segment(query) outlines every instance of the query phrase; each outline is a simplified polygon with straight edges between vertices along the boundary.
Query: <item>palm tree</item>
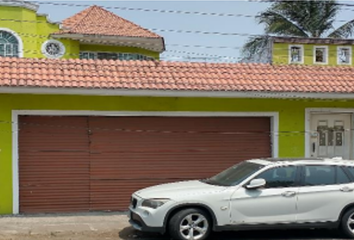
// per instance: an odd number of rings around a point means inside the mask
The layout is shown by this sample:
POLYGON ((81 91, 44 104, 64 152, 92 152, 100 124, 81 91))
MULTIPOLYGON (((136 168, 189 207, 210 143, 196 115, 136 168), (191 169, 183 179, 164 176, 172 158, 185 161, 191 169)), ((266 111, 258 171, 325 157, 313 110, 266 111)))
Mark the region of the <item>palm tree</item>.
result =
POLYGON ((347 38, 353 35, 354 31, 354 20, 349 21, 335 30, 333 24, 341 8, 335 0, 303 0, 294 1, 278 0, 271 5, 268 9, 256 17, 257 22, 260 24, 265 24, 265 35, 252 37, 248 39, 242 50, 242 55, 249 61, 261 61, 268 52, 269 46, 269 39, 271 35, 281 36, 304 37, 318 37, 341 38, 347 38))

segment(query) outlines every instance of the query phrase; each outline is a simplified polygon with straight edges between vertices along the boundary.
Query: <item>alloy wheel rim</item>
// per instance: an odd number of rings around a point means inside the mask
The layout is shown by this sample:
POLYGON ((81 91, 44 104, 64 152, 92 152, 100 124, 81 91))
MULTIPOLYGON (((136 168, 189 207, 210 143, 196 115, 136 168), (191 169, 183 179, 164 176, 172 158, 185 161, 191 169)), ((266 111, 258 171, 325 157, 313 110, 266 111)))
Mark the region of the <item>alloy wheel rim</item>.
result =
POLYGON ((352 213, 349 217, 347 223, 348 228, 353 234, 354 232, 354 213, 352 213))
POLYGON ((194 214, 190 214, 183 218, 181 222, 180 223, 180 232, 184 239, 191 240, 196 240, 200 239, 205 236, 208 230, 209 226, 208 221, 204 215, 197 213, 192 213, 194 214))

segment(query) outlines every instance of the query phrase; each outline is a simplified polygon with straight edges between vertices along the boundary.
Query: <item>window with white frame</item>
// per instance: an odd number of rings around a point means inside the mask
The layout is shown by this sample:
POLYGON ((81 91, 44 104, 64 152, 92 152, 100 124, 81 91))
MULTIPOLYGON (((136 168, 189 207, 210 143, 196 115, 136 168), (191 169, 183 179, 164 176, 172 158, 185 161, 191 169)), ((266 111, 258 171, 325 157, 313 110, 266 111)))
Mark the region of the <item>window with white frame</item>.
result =
POLYGON ((289 62, 292 63, 303 63, 303 54, 304 54, 303 50, 303 46, 301 45, 290 45, 289 48, 289 62))
POLYGON ((42 52, 47 58, 56 59, 60 58, 64 56, 66 50, 64 44, 57 40, 52 39, 45 41, 42 45, 41 50, 42 52))
POLYGON ((317 64, 328 64, 328 47, 326 46, 315 46, 314 49, 314 63, 317 64))
POLYGON ((340 65, 351 65, 351 62, 352 48, 348 46, 340 46, 338 47, 337 48, 337 54, 338 52, 337 59, 337 64, 340 65))
POLYGON ((2 30, 0 30, 0 56, 7 57, 19 57, 19 42, 15 35, 12 34, 12 33, 2 30))
POLYGON ((102 59, 111 60, 154 60, 154 58, 140 54, 132 53, 122 53, 102 52, 80 52, 80 59, 95 59, 104 60, 102 59))

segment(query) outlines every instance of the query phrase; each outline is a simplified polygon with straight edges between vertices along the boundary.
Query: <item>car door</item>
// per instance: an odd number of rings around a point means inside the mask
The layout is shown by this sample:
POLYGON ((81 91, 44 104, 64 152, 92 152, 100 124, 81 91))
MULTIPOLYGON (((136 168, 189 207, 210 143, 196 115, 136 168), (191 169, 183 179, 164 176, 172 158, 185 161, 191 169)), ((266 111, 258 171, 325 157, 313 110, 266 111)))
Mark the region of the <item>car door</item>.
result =
POLYGON ((232 224, 249 224, 264 223, 271 224, 273 223, 296 222, 296 206, 298 187, 299 183, 297 167, 295 166, 283 166, 281 167, 274 167, 263 172, 254 178, 262 178, 266 180, 266 187, 255 189, 247 189, 246 186, 241 187, 234 192, 231 198, 231 220, 232 224))
POLYGON ((351 183, 350 176, 347 170, 340 166, 322 165, 310 165, 308 166, 303 166, 301 171, 302 181, 298 194, 298 210, 297 219, 299 223, 308 222, 313 222, 334 221, 338 220, 339 215, 341 211, 345 206, 353 201, 354 197, 354 184, 351 183))

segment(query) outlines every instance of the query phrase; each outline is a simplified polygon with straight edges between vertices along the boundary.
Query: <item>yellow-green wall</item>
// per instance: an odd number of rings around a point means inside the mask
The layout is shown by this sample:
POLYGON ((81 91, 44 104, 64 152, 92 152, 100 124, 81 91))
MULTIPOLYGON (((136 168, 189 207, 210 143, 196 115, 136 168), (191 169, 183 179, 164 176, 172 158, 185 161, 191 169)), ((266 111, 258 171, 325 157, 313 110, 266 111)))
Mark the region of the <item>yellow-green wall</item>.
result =
MULTIPOLYGON (((275 64, 289 64, 289 46, 292 45, 302 45, 304 49, 304 65, 315 65, 322 66, 326 65, 331 66, 338 66, 337 61, 337 46, 343 46, 345 45, 340 45, 312 44, 283 43, 274 43, 273 47, 272 56, 273 56, 272 61, 275 64), (314 47, 317 46, 327 46, 328 48, 328 64, 315 64, 314 61, 314 47)), ((354 58, 352 53, 352 66, 354 62, 354 58)), ((346 45, 345 46, 346 47, 353 47, 350 45, 346 45)), ((339 65, 342 66, 349 66, 347 65, 339 65)))
MULTIPOLYGON (((59 25, 47 22, 46 17, 37 15, 36 12, 25 8, 17 7, 4 6, 0 6, 0 15, 2 20, 0 22, 0 28, 4 28, 9 29, 16 33, 21 38, 23 45, 23 57, 28 58, 46 58, 41 52, 41 47, 44 42, 50 39, 50 34, 59 30, 59 25)), ((72 46, 70 45, 76 46, 78 50, 78 46, 75 41, 67 40, 62 41, 64 45, 67 49, 67 53, 63 58, 70 58, 72 46)))
POLYGON ((279 157, 299 157, 304 156, 304 134, 290 134, 285 132, 290 131, 304 131, 305 125, 305 108, 354 108, 354 101, 304 100, 262 99, 242 99, 220 98, 212 98, 146 97, 95 96, 40 95, 0 94, 0 101, 2 104, 0 110, 0 214, 12 214, 12 133, 11 122, 12 110, 82 110, 105 111, 185 111, 222 112, 279 112, 279 157))
MULTIPOLYGON (((23 47, 23 57, 28 58, 47 58, 41 52, 42 43, 50 39, 54 39, 49 34, 59 31, 59 25, 50 23, 48 22, 46 17, 37 15, 35 11, 20 7, 4 6, 0 6, 0 29, 5 28, 13 31, 22 39, 23 47)), ((135 47, 120 47, 114 46, 92 45, 80 45, 79 41, 67 39, 56 39, 64 44, 66 50, 65 55, 61 58, 79 58, 80 51, 97 51, 114 52, 133 53, 137 53, 152 57, 159 60, 159 53, 135 47)))

